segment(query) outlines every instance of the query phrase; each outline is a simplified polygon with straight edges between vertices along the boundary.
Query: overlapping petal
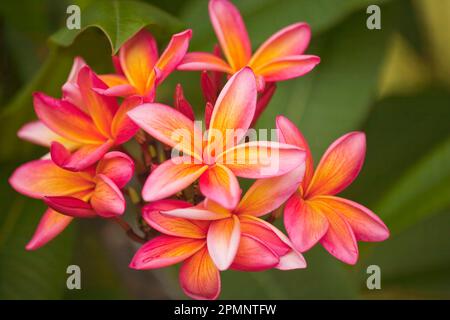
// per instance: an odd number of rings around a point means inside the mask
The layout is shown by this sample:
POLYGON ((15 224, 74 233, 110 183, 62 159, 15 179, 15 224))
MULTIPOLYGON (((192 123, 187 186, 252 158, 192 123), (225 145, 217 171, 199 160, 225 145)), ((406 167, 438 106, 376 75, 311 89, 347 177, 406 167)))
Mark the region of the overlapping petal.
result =
POLYGON ((91 198, 90 202, 93 208, 98 215, 108 218, 124 214, 126 203, 123 194, 114 182, 110 178, 105 175, 101 174, 96 174, 96 186, 91 198))
POLYGON ((270 61, 270 62, 254 68, 255 73, 263 77, 266 82, 271 82, 287 80, 293 78, 302 76, 311 71, 316 65, 320 63, 320 58, 316 56, 310 55, 304 55, 300 56, 289 56, 270 61))
POLYGON ((308 197, 312 197, 315 195, 334 195, 345 189, 348 185, 352 183, 361 170, 365 157, 366 145, 365 134, 361 132, 352 132, 343 136, 334 142, 326 151, 317 167, 311 182, 306 192, 308 197))
POLYGON ((233 73, 233 71, 229 65, 224 60, 217 56, 211 53, 205 52, 191 52, 186 54, 181 62, 176 69, 181 70, 187 71, 196 70, 205 70, 222 72, 227 73, 233 73))
POLYGON ((233 261, 239 246, 239 242, 241 233, 239 220, 236 215, 231 216, 231 217, 211 222, 208 232, 207 239, 208 250, 212 259, 219 270, 225 270, 230 266, 233 261))
POLYGON ((101 160, 97 165, 96 170, 96 174, 102 174, 106 176, 110 179, 120 188, 124 187, 128 183, 132 177, 134 172, 134 163, 132 159, 128 156, 121 152, 113 151, 107 153, 101 160))

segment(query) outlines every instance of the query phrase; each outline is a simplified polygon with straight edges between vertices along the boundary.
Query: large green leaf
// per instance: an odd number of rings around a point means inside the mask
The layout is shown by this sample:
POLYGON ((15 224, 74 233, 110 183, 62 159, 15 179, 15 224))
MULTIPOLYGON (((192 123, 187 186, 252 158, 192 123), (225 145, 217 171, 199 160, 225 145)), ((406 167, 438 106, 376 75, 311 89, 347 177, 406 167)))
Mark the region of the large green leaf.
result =
POLYGON ((178 20, 161 10, 148 4, 137 1, 113 0, 103 0, 94 2, 81 12, 81 21, 82 25, 80 30, 63 28, 51 37, 51 41, 61 46, 68 46, 72 44, 76 37, 86 29, 92 27, 100 29, 106 36, 110 43, 113 54, 115 54, 123 43, 141 29, 147 26, 153 28, 157 36, 164 38, 180 30, 183 26, 178 20))

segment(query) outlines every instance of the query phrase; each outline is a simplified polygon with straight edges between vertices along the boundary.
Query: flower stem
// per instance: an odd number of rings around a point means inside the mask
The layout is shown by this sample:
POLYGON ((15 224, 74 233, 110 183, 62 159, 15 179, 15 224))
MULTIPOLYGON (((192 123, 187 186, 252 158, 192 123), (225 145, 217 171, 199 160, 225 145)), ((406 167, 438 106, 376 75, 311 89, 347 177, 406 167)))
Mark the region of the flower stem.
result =
POLYGON ((135 233, 133 229, 131 227, 126 221, 121 218, 117 217, 113 218, 113 219, 122 229, 126 231, 127 236, 134 241, 138 242, 139 243, 145 243, 147 240, 143 237, 142 237, 135 233))

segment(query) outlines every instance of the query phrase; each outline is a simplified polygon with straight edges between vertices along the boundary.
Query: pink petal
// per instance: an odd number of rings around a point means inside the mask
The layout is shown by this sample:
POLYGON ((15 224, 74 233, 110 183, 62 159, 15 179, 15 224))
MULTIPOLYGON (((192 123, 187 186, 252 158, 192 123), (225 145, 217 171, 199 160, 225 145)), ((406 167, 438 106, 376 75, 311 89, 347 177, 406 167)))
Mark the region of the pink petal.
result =
POLYGON ((68 102, 52 98, 41 93, 34 93, 34 106, 36 114, 41 121, 51 130, 57 134, 72 141, 83 143, 102 143, 106 138, 100 134, 91 119, 82 111, 68 102))
POLYGON ((90 201, 92 206, 96 213, 105 218, 113 217, 124 214, 126 204, 122 193, 118 187, 114 183, 111 179, 101 173, 95 176, 97 181, 96 187, 90 201))
POLYGON ((33 143, 39 145, 46 147, 50 147, 52 141, 58 141, 63 144, 69 149, 73 149, 78 146, 78 144, 70 141, 58 135, 52 131, 40 121, 33 121, 24 125, 18 132, 18 137, 22 139, 33 143))
POLYGON ((283 116, 276 116, 276 127, 278 130, 278 136, 279 142, 296 146, 306 151, 305 168, 305 175, 302 184, 305 190, 311 180, 313 173, 314 167, 312 155, 307 141, 303 135, 297 127, 287 118, 283 116))
POLYGON ((217 155, 225 150, 234 146, 244 137, 253 119, 256 106, 256 84, 254 74, 250 68, 245 68, 240 71, 231 77, 222 90, 213 109, 208 134, 208 146, 210 150, 206 150, 210 156, 213 151, 217 155))
POLYGON ((115 144, 118 145, 125 143, 129 140, 135 135, 139 128, 128 116, 127 113, 132 110, 143 102, 142 98, 135 96, 136 97, 131 97, 124 100, 116 114, 114 116, 111 126, 111 133, 115 140, 115 144))
POLYGON ((131 179, 133 175, 134 171, 134 163, 132 159, 127 155, 121 152, 113 151, 105 154, 98 164, 96 168, 96 174, 102 174, 106 176, 114 182, 119 188, 123 188, 131 179))
POLYGON ((222 164, 230 169, 236 176, 246 178, 256 179, 273 177, 282 175, 302 165, 305 160, 305 152, 294 146, 267 141, 253 141, 248 143, 242 144, 227 150, 216 158, 216 162, 222 164))
POLYGON ((239 247, 237 253, 233 262, 230 268, 234 270, 247 271, 261 271, 270 269, 275 267, 279 263, 279 259, 278 255, 260 240, 254 236, 243 234, 241 237, 239 247))
POLYGON ((120 65, 130 84, 134 86, 139 94, 144 95, 151 89, 147 85, 148 80, 158 59, 158 52, 156 42, 154 38, 150 32, 144 29, 142 29, 122 46, 119 52, 120 65))
POLYGON ((168 145, 184 152, 185 154, 194 156, 201 160, 201 152, 203 137, 201 130, 195 126, 194 122, 178 111, 166 105, 155 103, 144 104, 137 107, 127 113, 130 118, 140 127, 155 138, 168 145))
POLYGON ((281 81, 290 79, 302 76, 306 74, 312 70, 316 65, 320 63, 320 58, 316 56, 308 55, 302 55, 300 56, 291 56, 278 59, 272 61, 259 67, 254 69, 255 74, 262 76, 266 82, 274 81, 281 81))
POLYGON ((311 31, 309 25, 303 22, 293 24, 284 28, 273 35, 261 45, 257 51, 253 55, 249 65, 255 68, 277 59, 295 55, 301 55, 307 49, 311 36, 311 31))
POLYGON ((240 223, 238 217, 234 215, 232 217, 224 219, 213 221, 210 226, 208 231, 207 240, 208 250, 212 259, 219 270, 226 270, 232 263, 238 250, 240 237, 240 223))
POLYGON ((85 169, 92 165, 101 159, 104 155, 113 145, 113 141, 109 140, 100 145, 85 145, 78 149, 72 153, 68 150, 61 144, 57 142, 53 142, 50 149, 52 160, 60 167, 70 171, 80 171, 85 169))
POLYGON ((181 84, 177 84, 174 97, 174 107, 180 112, 190 119, 190 120, 195 121, 195 117, 193 109, 191 105, 185 97, 184 94, 181 84))
POLYGON ((90 204, 80 199, 74 197, 62 196, 51 196, 49 197, 44 197, 44 202, 51 208, 56 211, 61 213, 72 217, 83 218, 89 218, 97 216, 95 212, 90 204))
POLYGON ((192 298, 197 299, 215 300, 219 296, 221 287, 220 276, 219 271, 214 264, 208 253, 208 250, 204 247, 184 262, 180 269, 179 277, 181 286, 186 295, 192 298))
POLYGON ((143 218, 150 226, 158 231, 167 235, 195 239, 202 239, 206 238, 206 234, 209 223, 200 221, 184 219, 185 218, 168 217, 167 215, 159 213, 162 211, 167 211, 191 207, 192 204, 184 201, 167 199, 165 200, 155 201, 143 207, 142 214, 143 218))
POLYGON ((241 191, 237 178, 229 169, 219 164, 208 168, 200 177, 199 182, 200 190, 204 196, 213 200, 228 209, 234 209, 237 205, 240 199, 241 191))
POLYGON ((113 117, 118 108, 117 102, 114 97, 108 97, 98 93, 95 89, 97 88, 102 89, 107 89, 107 86, 87 65, 79 71, 78 80, 78 85, 85 105, 99 132, 101 132, 103 136, 111 138, 111 125, 113 117))
POLYGON ((189 29, 184 31, 177 34, 173 35, 167 47, 157 62, 155 66, 161 73, 157 75, 156 84, 161 83, 175 69, 182 60, 186 53, 189 45, 189 42, 192 36, 192 31, 189 29))
POLYGON ((53 239, 58 235, 69 225, 73 218, 69 216, 61 214, 51 209, 47 209, 42 217, 34 234, 32 238, 26 246, 26 250, 35 250, 41 247, 53 239))
POLYGON ((251 45, 244 22, 237 8, 232 3, 227 0, 211 0, 209 3, 209 12, 211 21, 223 52, 233 70, 236 71, 242 68, 249 62, 251 55, 251 45))
POLYGON ((356 239, 350 225, 333 208, 329 206, 328 201, 317 200, 313 202, 316 206, 320 206, 322 211, 326 213, 326 216, 329 222, 329 227, 327 231, 320 241, 323 246, 331 255, 344 262, 352 265, 356 263, 358 258, 358 248, 356 239))
POLYGON ((288 234, 294 246, 298 251, 303 252, 307 251, 317 243, 324 236, 328 229, 329 225, 326 215, 321 206, 314 205, 314 201, 304 201, 298 194, 294 194, 286 204, 284 212, 284 224, 288 234))
POLYGON ((122 85, 118 85, 110 87, 106 89, 95 89, 94 91, 105 96, 112 97, 128 97, 134 95, 138 94, 137 93, 135 88, 129 84, 120 84, 122 85))
POLYGON ((182 208, 165 211, 162 211, 163 214, 173 217, 177 217, 194 220, 203 220, 207 221, 212 220, 218 220, 230 217, 231 216, 231 212, 223 208, 220 210, 216 210, 206 207, 203 203, 199 203, 201 204, 187 208, 182 208))
POLYGON ((333 196, 321 196, 314 198, 325 201, 329 205, 343 218, 346 220, 351 227, 357 240, 366 241, 385 241, 389 236, 389 230, 383 222, 377 215, 367 208, 353 201, 333 196))
POLYGON ((361 132, 352 132, 343 136, 334 142, 326 151, 317 167, 314 175, 305 196, 311 197, 318 195, 333 195, 339 193, 352 183, 359 173, 362 167, 365 158, 366 144, 365 134, 361 132))
POLYGON ((36 160, 24 164, 17 168, 11 176, 9 182, 15 190, 30 197, 37 198, 42 198, 45 196, 61 196, 70 195, 88 190, 93 189, 94 185, 90 177, 86 174, 67 171, 62 169, 57 166, 50 160, 36 160))
POLYGON ((80 110, 87 111, 84 105, 80 91, 77 83, 78 75, 79 71, 85 66, 86 66, 86 62, 80 57, 75 57, 73 65, 68 78, 66 82, 62 87, 62 95, 63 99, 69 102, 79 108, 80 110))
POLYGON ((257 180, 249 189, 243 197, 235 211, 236 214, 243 214, 257 216, 262 216, 278 208, 297 190, 304 175, 304 165, 301 165, 285 175, 271 178, 257 180))
POLYGON ((208 167, 200 164, 194 164, 193 160, 186 159, 186 157, 179 157, 170 159, 164 162, 151 172, 144 185, 142 192, 143 199, 146 201, 154 201, 163 199, 172 195, 182 190, 187 187, 200 177, 208 167))
POLYGON ((205 240, 184 238, 161 235, 152 239, 146 243, 137 251, 130 264, 130 268, 141 270, 154 269, 169 266, 180 262, 188 258, 205 246, 205 240))
POLYGON ((203 52, 191 52, 186 54, 181 62, 177 68, 178 70, 193 71, 199 70, 200 71, 206 70, 211 71, 216 71, 231 74, 234 72, 227 63, 222 59, 211 53, 203 52))

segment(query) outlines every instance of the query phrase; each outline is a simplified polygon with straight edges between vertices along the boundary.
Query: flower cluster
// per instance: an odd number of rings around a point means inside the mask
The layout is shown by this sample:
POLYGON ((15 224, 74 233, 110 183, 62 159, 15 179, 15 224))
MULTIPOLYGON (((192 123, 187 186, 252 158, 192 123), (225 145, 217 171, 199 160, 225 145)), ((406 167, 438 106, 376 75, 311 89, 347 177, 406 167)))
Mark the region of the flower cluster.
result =
POLYGON ((76 58, 59 100, 38 92, 34 94, 34 109, 39 120, 25 125, 18 133, 20 138, 49 148, 50 152, 42 158, 22 165, 11 175, 10 184, 20 193, 43 200, 48 207, 27 247, 33 250, 45 245, 65 229, 73 219, 98 217, 118 222, 133 239, 143 243, 129 265, 135 269, 153 269, 181 263, 180 282, 185 294, 196 299, 216 299, 220 293, 220 272, 229 269, 245 271, 259 271, 275 268, 287 270, 307 267, 302 254, 319 242, 331 255, 348 264, 356 264, 358 256, 357 241, 383 241, 390 235, 387 227, 373 212, 358 203, 336 196, 356 178, 363 165, 366 145, 364 132, 350 132, 332 143, 314 171, 313 159, 305 138, 292 122, 283 116, 278 116, 275 122, 278 134, 276 140, 260 141, 250 134, 253 125, 268 104, 275 91, 275 82, 302 76, 311 71, 320 60, 317 56, 305 55, 311 33, 307 23, 295 23, 274 34, 252 55, 251 46, 244 23, 237 9, 227 0, 210 0, 209 15, 220 46, 212 52, 187 52, 192 32, 187 30, 173 36, 167 47, 160 56, 155 40, 149 31, 142 29, 121 47, 118 56, 113 56, 114 74, 98 75, 80 58, 76 58), (193 108, 184 96, 181 85, 176 86, 174 107, 155 102, 158 85, 175 69, 201 71, 201 89, 207 102, 204 110, 205 132, 195 119, 193 108), (126 195, 132 195, 134 189, 126 185, 133 179, 135 185, 142 183, 142 197, 137 200, 142 206, 140 230, 136 233, 121 217, 126 209, 126 195), (271 223, 284 212, 286 235, 271 223), (244 194, 241 189, 242 178, 256 180, 244 194), (129 147, 139 145, 140 155, 132 157, 129 147))

